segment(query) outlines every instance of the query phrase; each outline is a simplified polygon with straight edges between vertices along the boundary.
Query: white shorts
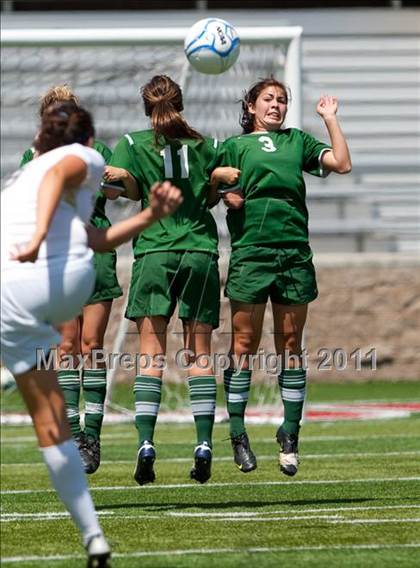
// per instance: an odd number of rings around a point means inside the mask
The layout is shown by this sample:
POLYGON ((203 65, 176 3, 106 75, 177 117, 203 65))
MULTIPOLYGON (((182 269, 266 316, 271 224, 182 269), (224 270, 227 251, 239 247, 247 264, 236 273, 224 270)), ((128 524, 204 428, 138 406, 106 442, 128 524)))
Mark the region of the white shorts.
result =
POLYGON ((24 279, 16 279, 16 271, 10 278, 6 276, 3 280, 1 292, 1 356, 4 364, 15 376, 24 373, 37 365, 38 357, 43 353, 45 358, 53 346, 60 342, 60 335, 53 326, 72 319, 81 313, 83 307, 93 291, 95 276, 93 265, 89 260, 84 259, 69 262, 63 265, 45 268, 34 268, 29 279, 27 271, 24 279))

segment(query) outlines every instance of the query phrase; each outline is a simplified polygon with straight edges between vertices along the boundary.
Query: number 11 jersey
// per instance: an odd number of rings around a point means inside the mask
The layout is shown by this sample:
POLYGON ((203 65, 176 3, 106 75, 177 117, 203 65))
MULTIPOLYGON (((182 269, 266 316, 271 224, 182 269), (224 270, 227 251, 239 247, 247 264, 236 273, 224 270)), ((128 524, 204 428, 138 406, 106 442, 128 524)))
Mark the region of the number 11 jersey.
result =
POLYGON ((176 212, 152 225, 133 240, 134 255, 137 257, 149 252, 164 251, 199 251, 217 254, 218 239, 216 223, 207 206, 211 172, 215 167, 217 151, 217 141, 209 138, 197 139, 182 139, 168 143, 156 144, 154 130, 146 130, 127 134, 118 141, 109 165, 127 169, 136 180, 140 191, 140 197, 144 207, 148 207, 150 187, 156 182, 170 181, 182 191, 183 202, 176 212))

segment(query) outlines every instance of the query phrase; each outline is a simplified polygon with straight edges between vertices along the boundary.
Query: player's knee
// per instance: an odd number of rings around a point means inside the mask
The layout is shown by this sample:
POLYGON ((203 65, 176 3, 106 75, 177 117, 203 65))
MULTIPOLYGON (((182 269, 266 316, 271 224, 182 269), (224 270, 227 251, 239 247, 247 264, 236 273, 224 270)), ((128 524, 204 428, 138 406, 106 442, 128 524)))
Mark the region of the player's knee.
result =
POLYGON ((62 355, 77 355, 79 350, 79 346, 78 342, 75 338, 69 337, 63 337, 59 347, 60 353, 62 355))
POLYGON ((240 355, 244 355, 253 354, 257 348, 256 343, 256 339, 252 333, 245 333, 236 336, 234 342, 235 354, 240 355))
POLYGON ((301 351, 301 338, 300 334, 298 334, 291 332, 293 333, 288 333, 284 334, 283 341, 283 349, 287 354, 294 355, 300 355, 301 351))
POLYGON ((81 346, 81 350, 83 355, 90 355, 92 352, 101 350, 103 347, 102 341, 97 337, 95 336, 84 336, 83 338, 82 336, 81 346))

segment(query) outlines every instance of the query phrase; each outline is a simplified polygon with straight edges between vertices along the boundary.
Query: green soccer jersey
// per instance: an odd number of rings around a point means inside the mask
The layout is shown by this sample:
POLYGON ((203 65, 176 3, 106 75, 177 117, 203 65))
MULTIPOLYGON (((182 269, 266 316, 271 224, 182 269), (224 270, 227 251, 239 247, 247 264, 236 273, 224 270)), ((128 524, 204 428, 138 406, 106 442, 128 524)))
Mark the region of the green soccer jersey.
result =
POLYGON ((226 140, 221 146, 218 159, 218 165, 235 167, 241 170, 240 184, 244 197, 244 206, 237 210, 228 210, 227 221, 231 237, 232 249, 247 246, 268 246, 273 248, 308 242, 308 213, 305 202, 306 192, 303 171, 322 177, 321 154, 330 147, 298 129, 291 128, 274 132, 260 132, 232 137, 226 140))
MULTIPOLYGON (((98 189, 95 196, 95 205, 91 220, 91 224, 100 228, 105 228, 111 225, 105 213, 106 198, 100 190, 98 189)), ((95 140, 93 146, 94 149, 102 155, 106 163, 109 163, 112 153, 110 149, 102 142, 98 140, 95 140)), ((33 159, 35 154, 35 148, 29 148, 24 152, 19 166, 22 167, 33 159)))
POLYGON ((218 238, 216 224, 207 206, 210 176, 216 160, 217 144, 213 139, 183 139, 158 146, 156 144, 153 130, 128 133, 117 143, 111 159, 110 165, 123 168, 130 172, 137 181, 144 208, 148 205, 150 188, 157 181, 169 180, 182 191, 183 202, 174 214, 160 220, 144 231, 133 240, 134 256, 139 256, 150 251, 183 251, 190 250, 217 253, 218 238))

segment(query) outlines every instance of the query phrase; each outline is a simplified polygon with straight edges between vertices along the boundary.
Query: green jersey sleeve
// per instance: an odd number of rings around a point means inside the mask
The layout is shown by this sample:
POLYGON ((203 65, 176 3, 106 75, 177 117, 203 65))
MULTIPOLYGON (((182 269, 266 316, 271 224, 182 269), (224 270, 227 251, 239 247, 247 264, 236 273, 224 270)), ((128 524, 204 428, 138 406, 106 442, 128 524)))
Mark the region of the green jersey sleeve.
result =
POLYGON ((139 189, 141 199, 144 199, 144 185, 141 173, 138 168, 135 152, 133 148, 132 139, 130 135, 126 133, 117 143, 110 159, 109 165, 125 169, 135 178, 139 189))
POLYGON ((35 152, 33 148, 28 148, 24 153, 22 157, 20 162, 19 167, 22 167, 29 162, 33 160, 34 154, 35 152))
POLYGON ((112 152, 109 147, 102 142, 103 141, 95 140, 93 146, 93 147, 97 152, 101 154, 107 164, 109 164, 112 154, 112 152))
POLYGON ((326 177, 330 172, 323 169, 321 159, 324 152, 331 150, 331 146, 319 141, 309 134, 302 131, 301 133, 303 141, 303 170, 312 175, 319 177, 326 177))

